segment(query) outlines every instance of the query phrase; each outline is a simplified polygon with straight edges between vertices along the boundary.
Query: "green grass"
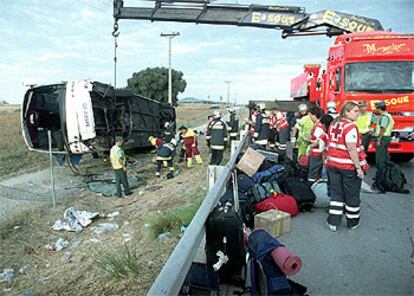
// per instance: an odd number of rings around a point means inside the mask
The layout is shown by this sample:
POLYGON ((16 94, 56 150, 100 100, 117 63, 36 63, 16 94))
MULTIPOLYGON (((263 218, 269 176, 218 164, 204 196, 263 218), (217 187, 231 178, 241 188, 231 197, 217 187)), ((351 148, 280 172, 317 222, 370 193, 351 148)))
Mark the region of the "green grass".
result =
POLYGON ((179 233, 182 226, 188 226, 191 222, 193 218, 200 206, 203 199, 205 195, 205 191, 200 188, 192 195, 192 200, 194 201, 191 205, 183 206, 178 206, 169 210, 149 217, 149 222, 150 226, 149 228, 150 236, 155 239, 161 234, 166 232, 170 232, 175 234, 179 233))
POLYGON ((137 251, 133 248, 125 244, 122 248, 118 250, 114 250, 113 248, 109 248, 106 250, 104 250, 95 255, 94 261, 97 266, 98 267, 105 272, 106 275, 111 279, 118 280, 131 274, 133 275, 137 275, 140 273, 140 269, 138 261, 137 251))

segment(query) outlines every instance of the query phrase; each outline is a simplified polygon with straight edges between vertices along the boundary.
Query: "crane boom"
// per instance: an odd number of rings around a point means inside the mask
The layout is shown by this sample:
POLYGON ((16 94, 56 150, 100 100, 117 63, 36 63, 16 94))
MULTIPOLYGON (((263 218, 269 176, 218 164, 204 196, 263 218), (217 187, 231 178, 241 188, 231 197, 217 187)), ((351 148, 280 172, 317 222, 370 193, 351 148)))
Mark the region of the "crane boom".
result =
POLYGON ((189 22, 199 24, 228 25, 265 28, 282 30, 282 37, 302 35, 326 35, 331 36, 346 33, 358 32, 379 31, 383 30, 381 23, 378 20, 360 16, 348 14, 331 10, 323 10, 319 12, 308 14, 303 7, 289 6, 257 5, 259 4, 244 5, 234 4, 214 4, 206 0, 154 0, 155 7, 124 7, 123 0, 114 0, 114 17, 116 21, 122 19, 130 19, 158 21, 189 22))

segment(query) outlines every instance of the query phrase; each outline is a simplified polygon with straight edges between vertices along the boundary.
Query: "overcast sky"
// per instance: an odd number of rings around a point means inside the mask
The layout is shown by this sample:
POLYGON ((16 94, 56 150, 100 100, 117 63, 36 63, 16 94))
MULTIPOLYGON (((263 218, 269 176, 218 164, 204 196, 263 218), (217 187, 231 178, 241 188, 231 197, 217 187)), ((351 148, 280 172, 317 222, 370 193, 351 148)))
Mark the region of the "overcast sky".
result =
MULTIPOLYGON (((180 32, 180 36, 173 39, 173 68, 183 72, 188 87, 178 98, 191 97, 218 99, 221 95, 225 99, 227 95, 227 86, 224 81, 231 81, 230 99, 245 102, 251 99, 289 99, 290 79, 300 74, 305 63, 325 63, 329 46, 333 43, 334 39, 324 36, 281 39, 279 31, 266 29, 156 22, 129 20, 121 20, 118 54, 118 86, 125 86, 127 80, 132 74, 148 67, 168 66, 168 44, 166 39, 160 37, 160 33, 180 32)), ((0 99, 19 104, 25 91, 23 82, 33 81, 39 83, 57 83, 70 80, 87 79, 113 84, 114 78, 113 69, 112 0, 61 0, 57 1, 35 0, 0 0, 0 99)), ((365 16, 380 20, 384 28, 403 33, 414 33, 412 17, 414 13, 414 0, 393 0, 385 1, 363 0, 330 0, 316 1, 312 0, 256 1, 238 0, 239 4, 265 4, 303 6, 308 13, 329 9, 365 16)), ((141 1, 125 0, 125 6, 137 6, 141 1)), ((217 3, 236 3, 230 0, 217 3)))

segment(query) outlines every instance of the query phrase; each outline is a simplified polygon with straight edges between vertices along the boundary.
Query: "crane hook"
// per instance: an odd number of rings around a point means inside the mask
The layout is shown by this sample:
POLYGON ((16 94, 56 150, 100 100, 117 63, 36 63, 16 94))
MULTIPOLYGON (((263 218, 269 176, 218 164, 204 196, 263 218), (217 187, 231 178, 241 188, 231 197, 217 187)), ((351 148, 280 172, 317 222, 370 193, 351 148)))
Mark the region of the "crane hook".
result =
POLYGON ((115 37, 115 38, 119 36, 120 32, 119 33, 119 28, 117 20, 115 20, 113 28, 112 36, 115 37))

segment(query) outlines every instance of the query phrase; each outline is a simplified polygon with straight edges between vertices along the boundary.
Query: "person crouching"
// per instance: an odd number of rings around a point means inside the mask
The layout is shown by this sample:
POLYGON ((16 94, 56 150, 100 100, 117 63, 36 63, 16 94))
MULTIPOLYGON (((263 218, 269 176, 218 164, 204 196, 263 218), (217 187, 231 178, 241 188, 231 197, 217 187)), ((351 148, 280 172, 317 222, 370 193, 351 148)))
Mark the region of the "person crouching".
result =
POLYGON ((167 162, 167 167, 169 168, 169 172, 167 175, 167 179, 170 179, 174 177, 173 175, 174 171, 173 160, 175 153, 176 140, 172 139, 169 143, 163 143, 162 139, 158 138, 150 137, 149 140, 152 145, 156 147, 156 151, 157 155, 156 160, 156 177, 160 178, 163 162, 167 162))

